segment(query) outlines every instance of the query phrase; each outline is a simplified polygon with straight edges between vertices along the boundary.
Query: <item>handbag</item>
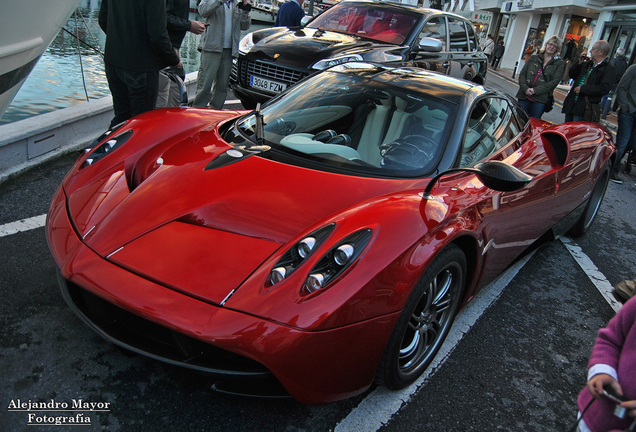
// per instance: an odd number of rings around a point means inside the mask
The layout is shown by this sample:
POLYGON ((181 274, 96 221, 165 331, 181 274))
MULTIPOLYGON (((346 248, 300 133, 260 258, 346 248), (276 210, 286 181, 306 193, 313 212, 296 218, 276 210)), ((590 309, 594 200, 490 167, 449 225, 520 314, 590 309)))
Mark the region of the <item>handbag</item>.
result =
POLYGON ((548 113, 548 112, 552 111, 554 103, 554 98, 553 94, 548 95, 548 99, 544 107, 544 113, 548 113))
POLYGON ((590 103, 587 96, 585 98, 585 109, 583 117, 583 121, 593 122, 598 123, 600 122, 601 112, 601 105, 598 103, 590 103))

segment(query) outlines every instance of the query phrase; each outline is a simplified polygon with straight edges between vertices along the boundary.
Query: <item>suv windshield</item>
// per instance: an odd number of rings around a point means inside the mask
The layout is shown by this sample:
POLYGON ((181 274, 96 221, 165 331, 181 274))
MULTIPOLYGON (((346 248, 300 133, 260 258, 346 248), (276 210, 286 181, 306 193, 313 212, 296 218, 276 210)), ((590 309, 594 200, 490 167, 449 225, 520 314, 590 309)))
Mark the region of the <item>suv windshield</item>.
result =
POLYGON ((412 30, 420 15, 414 12, 378 5, 371 5, 342 4, 327 10, 306 26, 310 28, 314 28, 329 31, 333 31, 350 35, 363 37, 383 42, 400 45, 405 41, 412 30))
POLYGON ((444 100, 418 92, 408 87, 409 77, 417 71, 398 69, 390 71, 377 69, 372 65, 364 63, 346 63, 305 81, 277 100, 262 109, 263 139, 258 141, 256 136, 258 117, 253 113, 241 118, 236 126, 240 134, 257 144, 262 144, 326 164, 379 175, 410 177, 425 175, 433 171, 445 146, 455 115, 456 106, 444 100))

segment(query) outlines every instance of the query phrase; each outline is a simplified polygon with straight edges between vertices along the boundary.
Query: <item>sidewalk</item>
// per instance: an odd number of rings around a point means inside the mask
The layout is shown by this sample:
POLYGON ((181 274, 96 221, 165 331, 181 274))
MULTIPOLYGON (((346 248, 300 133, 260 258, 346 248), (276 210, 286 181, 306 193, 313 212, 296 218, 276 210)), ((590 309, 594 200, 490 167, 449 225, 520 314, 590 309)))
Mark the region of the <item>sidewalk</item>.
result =
MULTIPOLYGON (((513 69, 507 68, 498 68, 496 71, 489 67, 488 70, 488 74, 493 74, 510 82, 518 86, 518 73, 520 69, 517 70, 514 79, 512 78, 513 74, 513 69)), ((554 92, 555 104, 555 110, 561 111, 563 101, 570 90, 570 85, 558 85, 554 92)), ((608 112, 605 119, 601 118, 601 124, 603 124, 610 130, 615 133, 617 129, 617 120, 616 113, 612 112, 608 112)))

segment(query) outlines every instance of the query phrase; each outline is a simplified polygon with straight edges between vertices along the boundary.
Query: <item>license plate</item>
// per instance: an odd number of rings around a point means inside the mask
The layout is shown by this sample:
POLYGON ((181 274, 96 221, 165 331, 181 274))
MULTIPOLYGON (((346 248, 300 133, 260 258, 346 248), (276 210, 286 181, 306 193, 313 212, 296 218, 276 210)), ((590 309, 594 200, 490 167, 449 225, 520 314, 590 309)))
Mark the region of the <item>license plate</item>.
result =
POLYGON ((262 78, 254 76, 250 76, 250 84, 252 87, 260 89, 268 92, 275 93, 279 93, 286 89, 287 84, 277 82, 262 78))

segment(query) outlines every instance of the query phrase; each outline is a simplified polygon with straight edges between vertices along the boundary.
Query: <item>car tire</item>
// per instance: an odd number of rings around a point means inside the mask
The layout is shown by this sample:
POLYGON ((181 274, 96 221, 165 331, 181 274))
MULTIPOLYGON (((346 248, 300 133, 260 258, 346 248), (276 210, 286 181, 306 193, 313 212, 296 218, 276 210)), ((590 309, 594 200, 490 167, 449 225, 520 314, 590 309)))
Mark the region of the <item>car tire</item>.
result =
POLYGON ((427 368, 439 350, 451 327, 459 306, 464 287, 467 264, 465 255, 459 247, 451 244, 435 257, 424 273, 407 302, 385 349, 376 377, 377 382, 392 390, 402 389, 413 383, 427 368))
POLYGON ((604 168, 596 182, 583 212, 578 220, 568 232, 569 235, 573 237, 579 237, 583 235, 588 231, 595 219, 605 194, 609 182, 610 174, 610 167, 608 163, 604 168))

